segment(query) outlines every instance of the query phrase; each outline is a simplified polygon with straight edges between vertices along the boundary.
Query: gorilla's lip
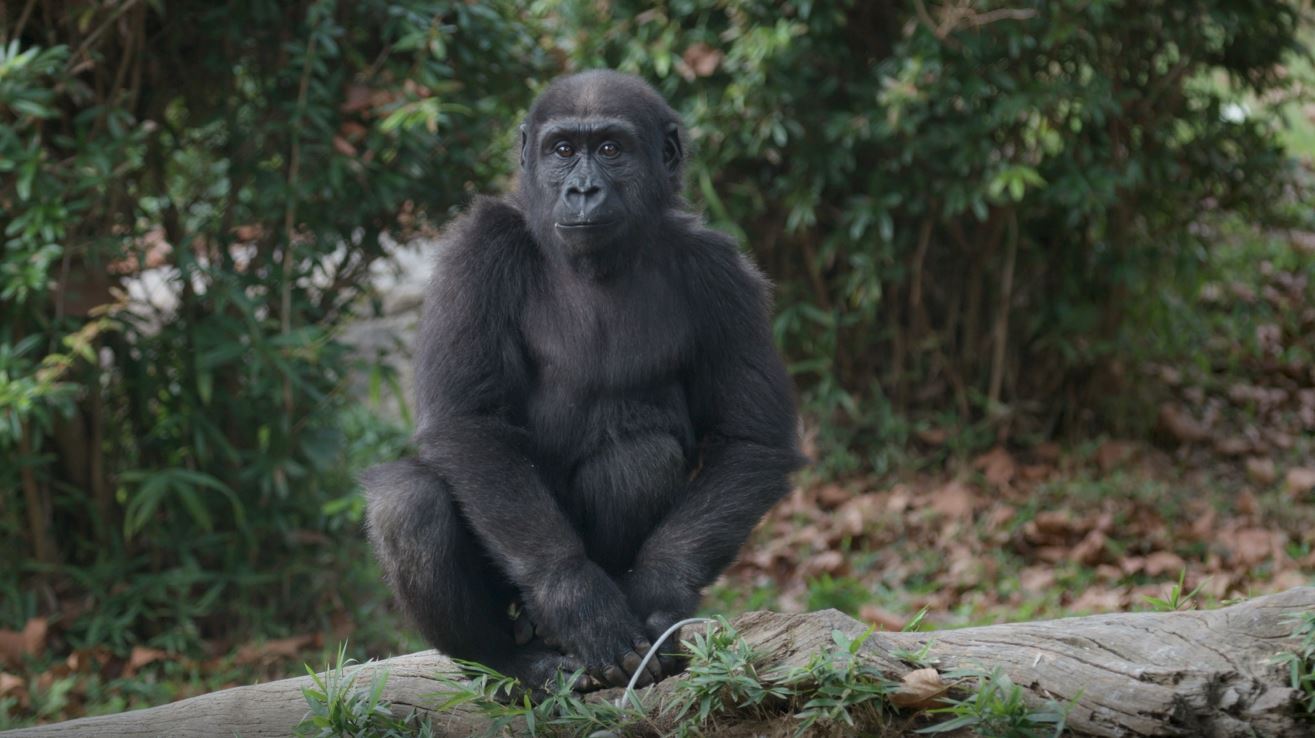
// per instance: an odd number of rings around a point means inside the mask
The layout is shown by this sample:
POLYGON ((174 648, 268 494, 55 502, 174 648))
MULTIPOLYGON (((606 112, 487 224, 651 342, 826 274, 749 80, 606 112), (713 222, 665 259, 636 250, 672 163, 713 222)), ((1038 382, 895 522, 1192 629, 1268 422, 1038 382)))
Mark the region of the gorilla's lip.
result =
POLYGON ((561 229, 585 229, 606 227, 612 225, 615 221, 589 221, 567 222, 559 222, 555 223, 555 227, 561 229))

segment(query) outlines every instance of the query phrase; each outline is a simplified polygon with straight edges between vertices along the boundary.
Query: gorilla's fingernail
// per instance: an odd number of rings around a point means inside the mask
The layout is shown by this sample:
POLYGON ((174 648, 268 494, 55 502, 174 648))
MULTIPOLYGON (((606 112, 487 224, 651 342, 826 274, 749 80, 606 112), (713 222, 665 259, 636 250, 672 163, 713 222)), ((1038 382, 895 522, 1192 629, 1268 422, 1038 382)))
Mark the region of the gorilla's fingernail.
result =
POLYGON ((628 680, 623 671, 615 665, 609 665, 604 669, 603 674, 606 682, 613 686, 622 686, 626 684, 628 680))
POLYGON ((622 658, 622 665, 629 674, 634 674, 634 672, 638 670, 641 660, 640 655, 632 651, 626 653, 622 658))
POLYGON ((533 630, 521 624, 521 620, 516 622, 513 628, 514 641, 517 646, 522 646, 530 642, 533 637, 533 630))

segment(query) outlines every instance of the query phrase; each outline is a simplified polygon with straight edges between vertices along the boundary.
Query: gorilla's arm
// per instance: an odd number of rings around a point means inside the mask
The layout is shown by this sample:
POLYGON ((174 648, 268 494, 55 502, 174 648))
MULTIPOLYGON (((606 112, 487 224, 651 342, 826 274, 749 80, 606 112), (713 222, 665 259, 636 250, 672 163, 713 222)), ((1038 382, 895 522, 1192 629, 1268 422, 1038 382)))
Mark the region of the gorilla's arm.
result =
POLYGON ((797 422, 791 381, 771 341, 767 283, 726 239, 718 238, 703 252, 697 269, 690 276, 702 329, 697 365, 688 384, 689 402, 701 450, 701 466, 680 504, 669 513, 643 544, 632 571, 622 581, 632 607, 652 631, 690 614, 697 606, 701 591, 730 564, 755 524, 789 489, 788 475, 806 462, 797 447, 797 422))
POLYGON ((517 320, 532 266, 539 259, 518 211, 502 201, 480 199, 452 229, 426 303, 416 354, 417 430, 415 438, 420 461, 447 480, 461 512, 484 547, 521 592, 540 626, 566 645, 592 668, 602 670, 634 649, 643 632, 619 588, 601 568, 587 558, 583 544, 525 452, 525 432, 513 422, 527 392, 528 374, 517 320))

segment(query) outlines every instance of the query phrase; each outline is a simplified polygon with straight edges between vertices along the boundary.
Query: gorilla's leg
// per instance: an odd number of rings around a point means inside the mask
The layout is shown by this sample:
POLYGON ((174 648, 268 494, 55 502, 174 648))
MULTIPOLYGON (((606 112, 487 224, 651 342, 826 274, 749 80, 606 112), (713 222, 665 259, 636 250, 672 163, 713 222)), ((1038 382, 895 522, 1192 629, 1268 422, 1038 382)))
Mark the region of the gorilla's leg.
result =
POLYGON ((515 589, 489 559, 457 509, 445 481, 417 460, 409 459, 372 467, 360 477, 367 495, 367 530, 376 556, 401 605, 430 643, 447 655, 486 664, 533 687, 541 687, 560 670, 569 674, 580 665, 537 640, 518 646, 507 608, 516 597, 515 589))
MULTIPOLYGON (((689 465, 682 445, 672 436, 660 432, 631 436, 604 446, 579 464, 570 485, 570 509, 574 518, 581 521, 590 557, 604 565, 613 577, 622 582, 631 567, 640 546, 679 499, 689 484, 689 465)), ((679 630, 662 645, 658 663, 662 669, 653 678, 675 675, 685 669, 679 630)), ((675 613, 634 611, 643 623, 648 636, 654 642, 672 622, 689 614, 699 603, 688 602, 688 612, 675 613)))
POLYGON ((604 445, 579 463, 570 482, 567 506, 571 515, 582 527, 584 540, 590 557, 616 578, 629 569, 640 546, 675 502, 688 483, 688 464, 681 446, 671 435, 657 433, 630 436, 604 445))

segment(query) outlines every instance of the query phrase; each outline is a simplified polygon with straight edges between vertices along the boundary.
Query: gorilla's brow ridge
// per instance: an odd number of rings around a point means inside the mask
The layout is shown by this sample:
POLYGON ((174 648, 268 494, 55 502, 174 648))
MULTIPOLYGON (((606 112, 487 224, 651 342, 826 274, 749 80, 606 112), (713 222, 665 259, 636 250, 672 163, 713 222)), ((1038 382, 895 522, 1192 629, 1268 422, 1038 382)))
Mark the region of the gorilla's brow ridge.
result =
POLYGON ((556 118, 543 128, 541 135, 541 141, 563 136, 578 135, 582 132, 586 135, 593 135, 615 131, 621 132, 634 140, 642 140, 637 127, 629 121, 620 118, 610 117, 566 117, 556 118))

